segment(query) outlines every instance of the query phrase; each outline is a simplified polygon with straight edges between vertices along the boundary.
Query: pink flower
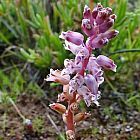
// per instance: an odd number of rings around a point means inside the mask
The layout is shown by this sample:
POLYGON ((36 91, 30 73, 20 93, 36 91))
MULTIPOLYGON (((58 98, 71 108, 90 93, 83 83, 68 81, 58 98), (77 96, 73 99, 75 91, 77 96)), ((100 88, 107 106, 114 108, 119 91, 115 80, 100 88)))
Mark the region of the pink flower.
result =
POLYGON ((98 30, 98 28, 95 23, 95 26, 93 22, 92 24, 89 19, 83 19, 82 21, 82 25, 81 26, 83 31, 87 36, 91 36, 96 34, 98 30))
POLYGON ((104 82, 103 71, 101 70, 99 70, 94 76, 98 84, 98 88, 99 86, 99 85, 103 83, 104 82))
POLYGON ((81 64, 84 59, 89 57, 89 52, 87 48, 83 47, 78 53, 75 58, 75 63, 77 66, 80 62, 81 64))
POLYGON ((81 45, 76 45, 66 40, 65 39, 65 43, 64 47, 65 49, 70 51, 75 55, 84 47, 81 45))
POLYGON ((96 17, 96 23, 98 24, 102 24, 112 13, 112 9, 110 8, 103 8, 102 10, 98 11, 98 13, 96 17))
POLYGON ((65 75, 61 75, 61 71, 57 70, 50 69, 50 73, 45 80, 47 81, 51 81, 58 82, 64 85, 67 85, 68 84, 70 80, 70 76, 66 74, 65 75))
POLYGON ((101 35, 103 35, 103 36, 108 38, 109 40, 113 38, 118 35, 119 31, 113 29, 108 31, 107 31, 101 35))
POLYGON ((78 74, 77 74, 70 80, 69 85, 69 94, 72 95, 75 91, 76 93, 76 90, 82 86, 84 82, 84 79, 82 75, 78 74))
POLYGON ((90 89, 91 93, 95 95, 97 95, 98 91, 98 84, 94 76, 90 74, 88 74, 84 77, 84 81, 88 89, 90 89))
POLYGON ((89 37, 87 41, 86 40, 86 45, 91 47, 93 49, 97 48, 101 48, 109 42, 108 38, 103 36, 104 35, 100 34, 95 38, 96 37, 89 37))
POLYGON ((90 9, 86 4, 84 8, 83 17, 86 19, 90 19, 91 17, 91 10, 90 9))
POLYGON ((83 86, 79 87, 77 91, 79 95, 81 95, 83 98, 85 102, 88 107, 91 105, 92 101, 92 95, 90 89, 87 88, 87 86, 83 86))
POLYGON ((83 44, 84 36, 81 34, 77 32, 69 31, 65 32, 62 32, 60 36, 59 37, 63 39, 68 41, 69 42, 70 42, 76 45, 80 45, 83 44))
POLYGON ((98 84, 98 86, 104 82, 103 72, 100 65, 96 62, 96 57, 92 56, 89 58, 89 60, 86 70, 88 70, 88 72, 92 74, 95 78, 98 84))
POLYGON ((64 64, 65 68, 64 68, 61 73, 62 75, 65 74, 73 74, 80 71, 82 68, 82 63, 80 63, 77 65, 75 64, 75 60, 71 59, 66 59, 64 60, 64 64))
POLYGON ((114 19, 110 18, 108 19, 101 24, 99 26, 99 32, 102 33, 106 32, 106 31, 112 27, 114 23, 114 19))
POLYGON ((116 67, 118 67, 114 64, 113 60, 112 60, 109 58, 103 55, 99 55, 97 58, 96 62, 101 66, 106 69, 112 70, 112 71, 116 72, 116 67))

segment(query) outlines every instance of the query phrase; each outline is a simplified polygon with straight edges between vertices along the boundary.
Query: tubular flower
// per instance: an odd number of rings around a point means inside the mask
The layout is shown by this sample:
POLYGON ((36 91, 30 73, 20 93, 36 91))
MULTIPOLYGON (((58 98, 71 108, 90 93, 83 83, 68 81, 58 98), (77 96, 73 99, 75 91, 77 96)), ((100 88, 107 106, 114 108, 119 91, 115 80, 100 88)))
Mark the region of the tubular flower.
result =
POLYGON ((104 82, 104 76, 103 78, 104 69, 111 70, 115 72, 117 67, 114 63, 114 61, 104 55, 100 55, 96 57, 91 53, 96 49, 102 48, 104 46, 120 32, 112 28, 116 19, 116 15, 112 13, 112 9, 108 7, 104 8, 101 4, 97 4, 97 6, 92 10, 86 5, 83 12, 83 17, 81 27, 83 31, 87 36, 87 39, 84 43, 84 37, 81 33, 70 31, 64 32, 63 31, 59 37, 65 41, 64 48, 71 52, 75 55, 75 59, 64 59, 64 68, 62 71, 50 69, 50 73, 45 80, 47 81, 60 82, 63 86, 63 92, 58 95, 58 102, 65 102, 68 104, 65 106, 59 103, 55 103, 50 105, 52 109, 62 114, 63 121, 65 122, 67 128, 66 135, 69 140, 75 139, 75 127, 76 123, 85 119, 91 115, 87 113, 80 112, 78 104, 83 100, 88 108, 93 103, 99 106, 99 101, 101 93, 99 90, 100 85, 104 82))
POLYGON ((70 76, 66 74, 62 75, 61 72, 62 71, 50 69, 50 73, 45 80, 47 81, 51 81, 58 82, 64 85, 68 84, 70 80, 70 76))
POLYGON ((114 61, 107 57, 103 55, 99 55, 97 58, 97 60, 96 60, 99 65, 106 69, 112 70, 112 71, 116 72, 116 67, 117 67, 114 63, 114 61))
POLYGON ((90 116, 92 115, 90 113, 82 112, 80 113, 79 113, 74 116, 74 120, 76 123, 81 121, 84 120, 90 116))
POLYGON ((51 109, 55 110, 56 111, 61 114, 64 114, 66 111, 66 107, 63 105, 59 103, 54 103, 49 105, 51 109))
POLYGON ((65 32, 62 32, 60 36, 59 37, 66 40, 67 41, 72 43, 76 45, 80 45, 83 44, 84 36, 81 34, 77 32, 69 31, 65 32))

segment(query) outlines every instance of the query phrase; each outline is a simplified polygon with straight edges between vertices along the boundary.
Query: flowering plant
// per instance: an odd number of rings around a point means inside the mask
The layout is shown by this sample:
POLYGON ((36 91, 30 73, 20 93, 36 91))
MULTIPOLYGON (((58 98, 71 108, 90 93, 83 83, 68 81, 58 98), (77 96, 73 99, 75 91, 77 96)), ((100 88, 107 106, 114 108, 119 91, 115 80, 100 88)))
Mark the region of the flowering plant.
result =
POLYGON ((61 33, 60 38, 65 40, 64 49, 71 51, 75 55, 75 59, 64 59, 64 67, 63 71, 50 69, 50 73, 45 80, 48 81, 60 82, 63 86, 63 91, 58 97, 57 103, 50 104, 50 107, 54 110, 62 114, 63 121, 64 121, 67 127, 66 134, 69 140, 75 139, 75 127, 76 123, 85 119, 90 116, 90 113, 84 112, 79 112, 79 103, 83 100, 88 107, 94 102, 98 107, 99 105, 98 99, 100 98, 100 91, 98 90, 99 86, 103 83, 104 79, 103 74, 103 69, 111 70, 115 72, 116 70, 116 66, 113 61, 109 58, 103 55, 98 55, 100 56, 96 57, 91 53, 97 48, 101 48, 109 42, 113 38, 118 34, 118 30, 110 29, 113 25, 116 18, 116 14, 112 14, 112 9, 108 7, 104 8, 101 4, 97 4, 97 6, 92 10, 87 6, 84 7, 83 18, 81 27, 83 31, 88 37, 85 44, 84 41, 84 36, 80 33, 71 31, 63 32, 61 33), (60 102, 67 102, 67 106, 62 105, 60 102))

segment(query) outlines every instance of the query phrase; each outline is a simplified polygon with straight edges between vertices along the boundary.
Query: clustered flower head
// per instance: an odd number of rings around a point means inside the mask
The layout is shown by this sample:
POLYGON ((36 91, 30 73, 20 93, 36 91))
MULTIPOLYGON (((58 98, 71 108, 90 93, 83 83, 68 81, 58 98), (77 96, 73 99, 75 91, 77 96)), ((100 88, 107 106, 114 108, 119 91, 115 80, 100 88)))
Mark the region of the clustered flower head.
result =
POLYGON ((96 57, 91 53, 97 48, 101 48, 104 46, 113 38, 118 34, 118 30, 111 29, 116 19, 116 15, 112 13, 112 9, 108 7, 104 8, 101 4, 97 4, 97 6, 92 10, 86 5, 84 9, 82 23, 81 27, 83 31, 87 36, 86 42, 84 44, 84 37, 81 33, 70 31, 62 32, 59 38, 64 39, 65 43, 64 48, 70 51, 75 55, 75 59, 64 59, 64 68, 62 71, 50 69, 50 73, 45 80, 50 81, 58 82, 63 85, 63 92, 58 95, 58 99, 56 103, 51 104, 50 107, 54 110, 62 114, 63 120, 66 124, 67 128, 66 134, 69 139, 75 139, 75 124, 80 121, 85 119, 91 115, 86 112, 79 112, 79 103, 83 100, 88 107, 93 103, 99 106, 98 100, 100 96, 99 86, 104 82, 104 76, 103 78, 104 69, 111 70, 116 72, 116 66, 112 60, 106 56, 102 55, 96 57), (67 106, 62 105, 63 102, 67 102, 67 106))

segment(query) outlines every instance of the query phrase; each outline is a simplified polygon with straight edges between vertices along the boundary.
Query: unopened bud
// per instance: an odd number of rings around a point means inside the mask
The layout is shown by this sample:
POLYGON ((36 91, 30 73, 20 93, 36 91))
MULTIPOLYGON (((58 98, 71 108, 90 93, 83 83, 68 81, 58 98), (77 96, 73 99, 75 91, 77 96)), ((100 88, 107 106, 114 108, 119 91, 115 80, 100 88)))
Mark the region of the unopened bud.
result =
POLYGON ((66 112, 66 107, 63 105, 59 103, 54 103, 49 105, 51 109, 52 109, 58 112, 58 113, 62 114, 66 112))
POLYGON ((75 140, 75 135, 74 131, 71 130, 67 130, 66 132, 67 140, 75 140))
POLYGON ((113 29, 111 30, 110 30, 104 33, 104 36, 109 39, 111 39, 118 35, 119 31, 113 29))
POLYGON ((83 15, 84 18, 89 19, 90 19, 91 13, 90 12, 90 8, 86 5, 85 4, 83 15))
POLYGON ((75 102, 73 102, 70 106, 71 113, 72 112, 76 112, 78 109, 78 104, 75 102))
POLYGON ((75 122, 79 122, 83 120, 84 120, 91 115, 90 113, 82 112, 80 113, 79 113, 74 116, 74 120, 75 122))

